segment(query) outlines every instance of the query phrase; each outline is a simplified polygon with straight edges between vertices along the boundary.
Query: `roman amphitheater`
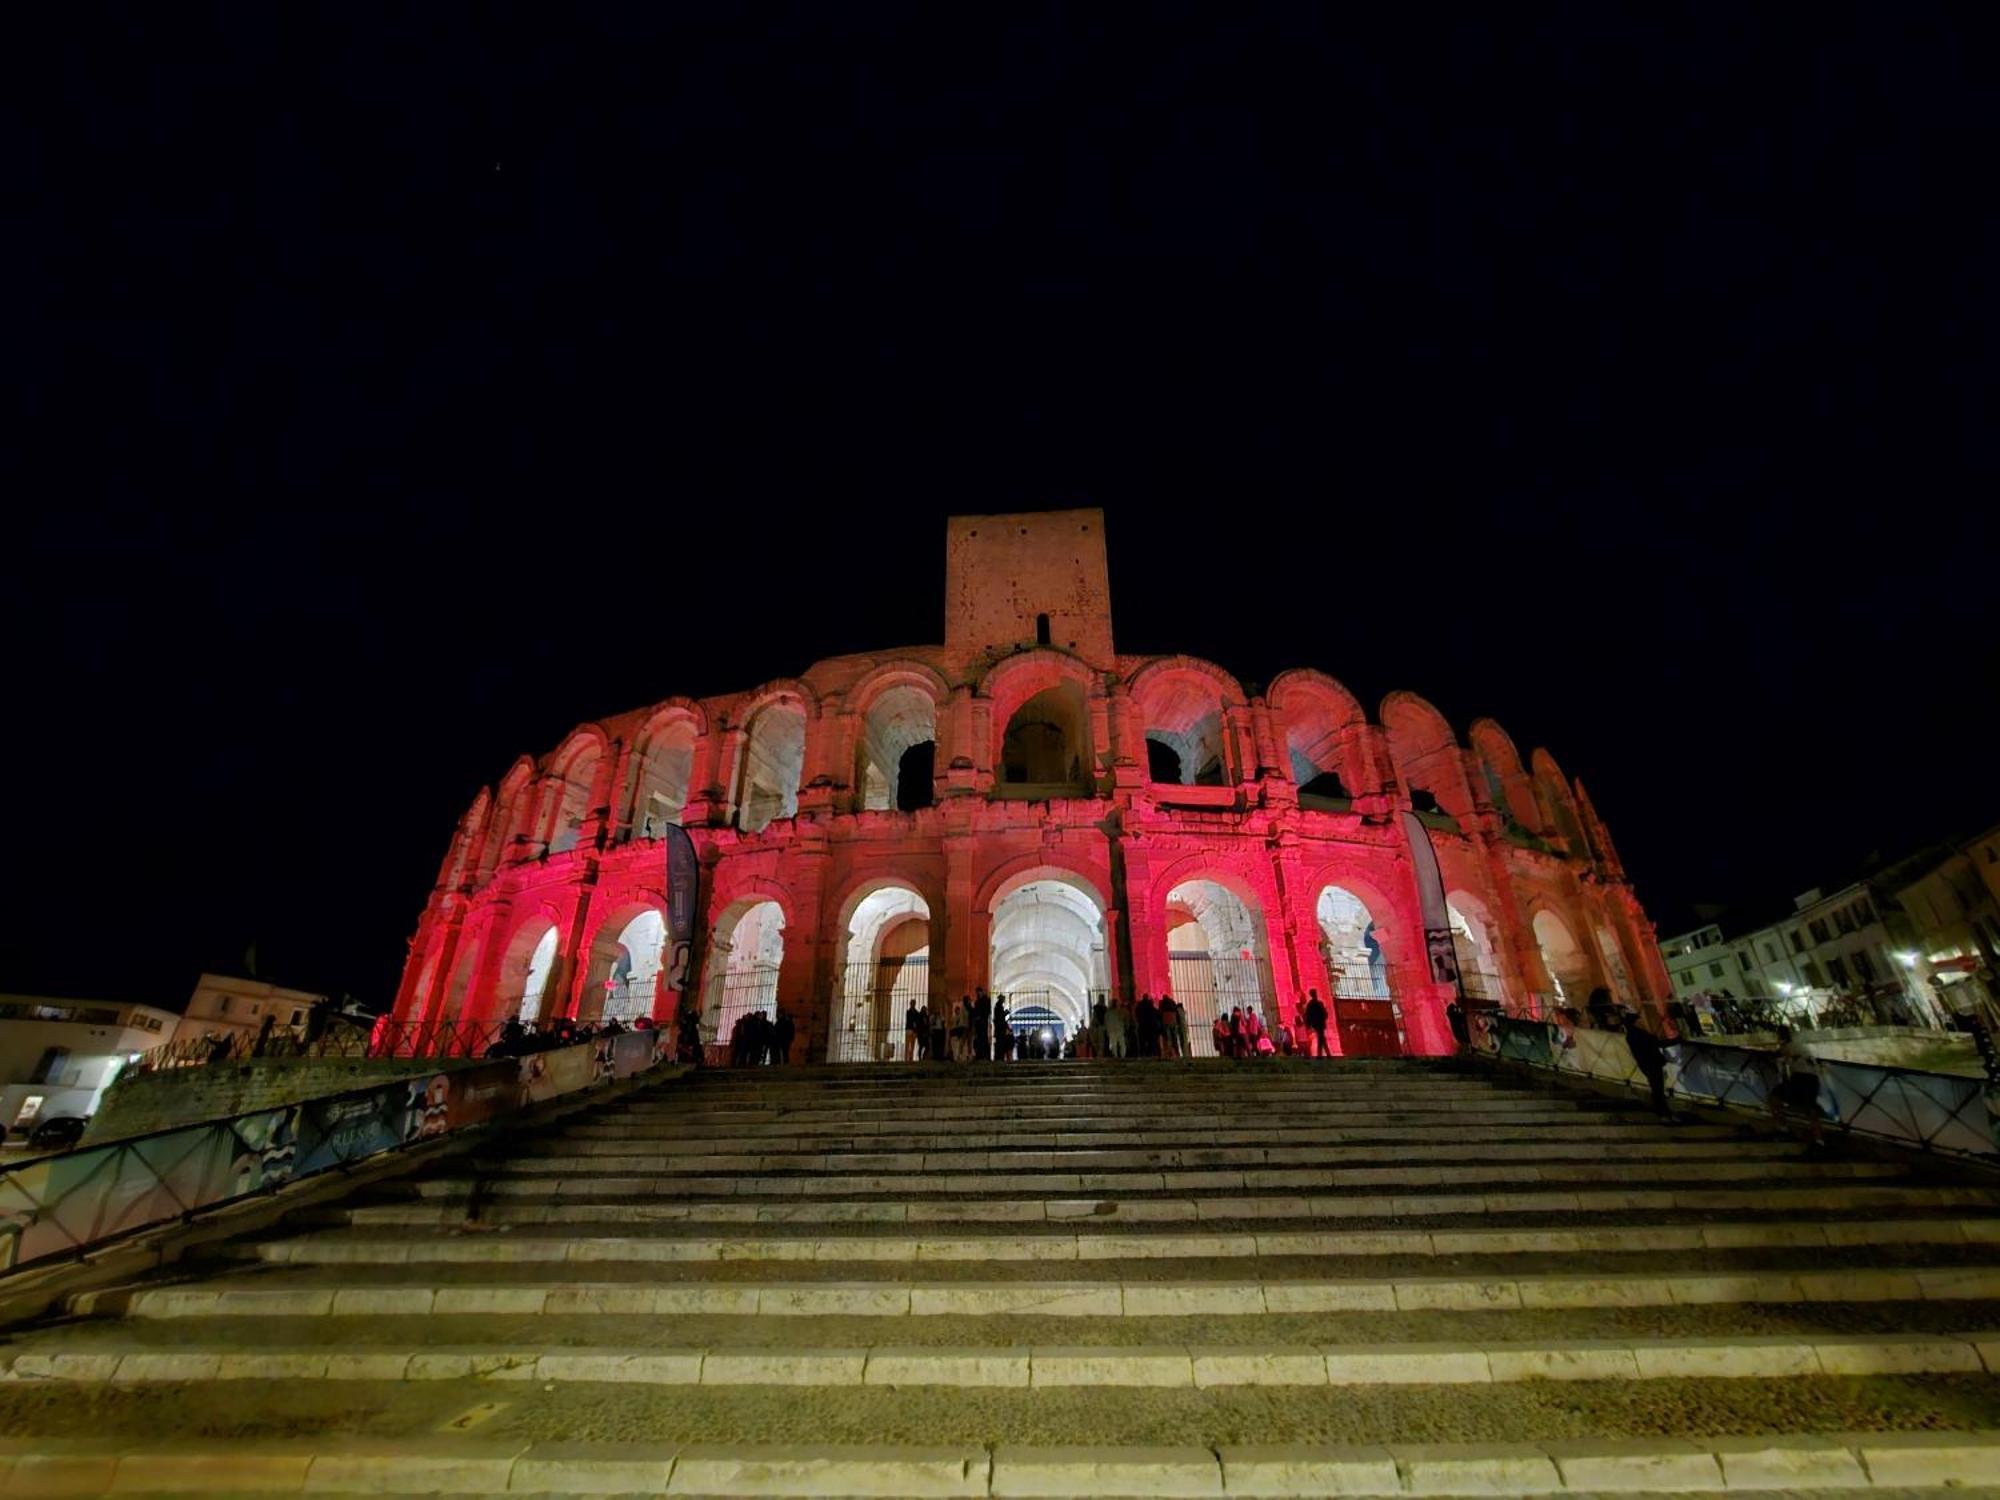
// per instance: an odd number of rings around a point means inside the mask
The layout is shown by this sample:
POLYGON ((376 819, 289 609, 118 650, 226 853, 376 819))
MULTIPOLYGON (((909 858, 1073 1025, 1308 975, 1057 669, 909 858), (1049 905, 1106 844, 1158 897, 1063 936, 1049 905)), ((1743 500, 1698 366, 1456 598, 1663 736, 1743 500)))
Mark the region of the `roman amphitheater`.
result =
POLYGON ((1173 994, 1187 1008, 1197 1054, 1215 1012, 1242 1005, 1294 1023, 1312 991, 1329 1001, 1333 1047, 1348 1054, 1436 1054, 1451 1047, 1445 1007, 1455 996, 1524 1013, 1607 987, 1621 1001, 1650 1009, 1670 994, 1654 935, 1585 790, 1541 748, 1524 760, 1500 724, 1482 717, 1461 735, 1421 696, 1392 691, 1372 716, 1332 675, 1293 665, 1258 686, 1191 656, 1125 656, 1114 648, 1103 514, 1080 510, 954 518, 947 525, 944 643, 841 656, 735 694, 669 699, 576 728, 548 754, 520 759, 464 813, 417 927, 395 1009, 406 1023, 673 1014, 677 1004, 698 1004, 705 1036, 726 1035, 738 1015, 782 1004, 798 1024, 797 1060, 874 1061, 896 1050, 906 1008, 984 988, 1009 997, 1016 1025, 1068 1035, 1100 994, 1173 994), (687 829, 701 860, 698 937, 685 991, 661 974, 666 912, 664 830, 687 829))

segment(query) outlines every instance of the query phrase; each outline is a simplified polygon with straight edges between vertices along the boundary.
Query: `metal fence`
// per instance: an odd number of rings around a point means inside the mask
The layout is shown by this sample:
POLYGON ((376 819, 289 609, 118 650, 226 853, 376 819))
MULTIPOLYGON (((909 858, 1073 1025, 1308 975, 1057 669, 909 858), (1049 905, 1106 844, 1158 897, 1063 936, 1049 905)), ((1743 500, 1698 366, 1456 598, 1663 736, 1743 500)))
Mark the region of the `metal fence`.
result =
POLYGON ((1214 1026, 1218 1018, 1228 1016, 1232 1010, 1255 1011, 1268 1033, 1276 1019, 1259 963, 1254 960, 1233 959, 1219 969, 1209 951, 1191 951, 1170 951, 1168 955, 1172 996, 1185 1013, 1190 1055, 1194 1057, 1215 1057, 1214 1026))
MULTIPOLYGON (((1982 1157, 2000 1156, 2000 1085, 1989 1079, 1814 1057, 1812 1066, 1820 1081, 1819 1105, 1825 1126, 1918 1149, 1982 1157)), ((1472 1038, 1475 1051, 1563 1074, 1597 1078, 1643 1091, 1647 1086, 1622 1033, 1490 1015, 1476 1018, 1472 1038)), ((1667 1045, 1667 1088, 1671 1097, 1764 1112, 1780 1083, 1782 1068, 1776 1051, 1686 1039, 1667 1045)))
POLYGON ((81 1254, 114 1239, 501 1117, 524 1106, 646 1070, 662 1059, 663 1034, 631 1031, 562 1049, 494 1060, 458 1070, 401 1078, 365 1088, 0 1165, 0 1274, 66 1254, 81 1254))
POLYGON ((831 1062, 867 1062, 899 1059, 905 1055, 906 1018, 914 1007, 922 1024, 915 1050, 920 1056, 928 1046, 928 1015, 930 974, 928 957, 847 964, 842 989, 842 1024, 832 1043, 831 1062))
POLYGON ((774 1020, 777 1005, 780 969, 775 965, 757 965, 745 969, 725 972, 718 997, 714 1030, 710 1034, 705 1017, 702 1031, 711 1063, 723 1064, 729 1060, 731 1042, 738 1024, 753 1011, 774 1020))

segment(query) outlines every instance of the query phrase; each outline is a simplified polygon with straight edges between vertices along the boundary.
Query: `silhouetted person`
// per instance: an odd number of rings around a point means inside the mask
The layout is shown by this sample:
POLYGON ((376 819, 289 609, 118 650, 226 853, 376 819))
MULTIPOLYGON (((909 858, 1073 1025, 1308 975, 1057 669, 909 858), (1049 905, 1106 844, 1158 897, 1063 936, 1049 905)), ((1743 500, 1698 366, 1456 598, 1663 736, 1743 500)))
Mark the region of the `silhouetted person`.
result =
POLYGON ((1012 1055, 1014 1039, 1006 996, 995 997, 993 1006, 992 1025, 994 1056, 997 1061, 1010 1061, 1012 1055))
POLYGON ((1304 1018, 1307 1032, 1315 1039, 1316 1047, 1315 1056, 1323 1058, 1331 1055, 1326 1029, 1328 1018, 1328 1008, 1314 989, 1309 991, 1309 999, 1305 1008, 1304 1018))
POLYGON ((1158 1008, 1151 994, 1143 994, 1135 1012, 1135 1028, 1137 1035, 1137 1056, 1144 1058, 1158 1056, 1160 1035, 1158 1008))
POLYGON ((1463 1054, 1468 1051, 1470 1042, 1469 1025, 1464 1010, 1457 999, 1452 999, 1446 1006, 1446 1018, 1455 1043, 1456 1052, 1463 1054))
POLYGON ((975 1060, 985 1061, 991 1059, 991 999, 982 987, 977 989, 971 1016, 973 1055, 975 1060))
POLYGON ((1671 1122, 1673 1118, 1665 1093, 1665 1058, 1660 1042, 1642 1023, 1637 1013, 1628 1011, 1625 1018, 1624 1035, 1635 1063, 1647 1081, 1654 1113, 1671 1122))
POLYGON ((776 1019, 771 1032, 772 1062, 779 1064, 788 1064, 795 1034, 795 1024, 789 1012, 780 1005, 776 1011, 776 1019))

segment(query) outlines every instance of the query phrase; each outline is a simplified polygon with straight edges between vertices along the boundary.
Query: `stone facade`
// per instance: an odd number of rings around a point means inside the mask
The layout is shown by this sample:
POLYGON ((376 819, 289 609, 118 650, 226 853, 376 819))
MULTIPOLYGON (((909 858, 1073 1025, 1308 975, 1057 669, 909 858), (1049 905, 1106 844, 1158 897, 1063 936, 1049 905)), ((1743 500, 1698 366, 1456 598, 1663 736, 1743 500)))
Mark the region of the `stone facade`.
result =
POLYGON ((1654 936, 1587 794, 1539 748, 1525 763, 1497 723, 1480 719, 1462 740, 1423 698, 1392 692, 1374 717, 1333 677, 1296 667, 1259 688, 1191 656, 1121 656, 1113 647, 1102 513, 1084 510, 953 519, 948 525, 946 643, 829 659, 740 693, 662 702, 576 729, 548 756, 520 759, 461 819, 413 939, 395 1010, 406 1021, 673 1011, 674 994, 657 979, 665 878, 661 828, 676 821, 690 832, 704 866, 694 987, 709 1030, 776 997, 799 1023, 801 1059, 879 1057, 899 1044, 906 1005, 987 987, 1014 995, 1016 1011, 1071 1029, 1098 993, 1177 993, 1199 1027, 1214 1010, 1242 1004, 1294 1024, 1311 990, 1336 1001, 1335 1048, 1439 1053, 1451 1045, 1443 1008, 1453 993, 1427 954, 1412 823, 1427 831, 1450 903, 1458 966, 1469 994, 1524 1009, 1603 984, 1627 1002, 1652 1008, 1671 993, 1654 936))

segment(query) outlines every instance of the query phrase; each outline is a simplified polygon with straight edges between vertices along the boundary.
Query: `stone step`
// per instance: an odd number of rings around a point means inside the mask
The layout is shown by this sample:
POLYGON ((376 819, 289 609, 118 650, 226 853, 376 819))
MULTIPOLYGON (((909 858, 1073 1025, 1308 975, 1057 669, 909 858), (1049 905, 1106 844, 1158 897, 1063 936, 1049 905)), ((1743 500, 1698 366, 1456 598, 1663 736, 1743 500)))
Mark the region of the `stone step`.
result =
POLYGON ((357 1233, 316 1233, 285 1239, 262 1239, 247 1247, 254 1258, 276 1264, 316 1264, 547 1261, 739 1262, 746 1261, 1028 1262, 1169 1259, 1200 1261, 1297 1256, 1333 1257, 1599 1254, 1645 1252, 1712 1253, 1761 1248, 1824 1249, 1902 1245, 2000 1245, 2000 1218, 1695 1224, 1576 1228, 1286 1232, 1266 1234, 1080 1233, 979 1236, 710 1237, 561 1235, 545 1237, 498 1235, 376 1238, 357 1233))
POLYGON ((1865 1270, 1772 1270, 1419 1277, 1192 1280, 870 1281, 774 1283, 529 1280, 420 1285, 316 1278, 287 1281, 281 1273, 240 1284, 225 1276, 195 1285, 125 1287, 74 1294, 65 1305, 75 1315, 153 1318, 486 1315, 693 1315, 892 1318, 938 1316, 1138 1317, 1295 1315, 1317 1313, 1657 1306, 1680 1304, 1986 1300, 2000 1298, 2000 1264, 1865 1270))
MULTIPOLYGON (((1765 1182, 1753 1187, 1442 1193, 1267 1195, 1206 1198, 1168 1197, 995 1198, 757 1201, 619 1201, 530 1202, 482 1200, 478 1216, 487 1223, 648 1223, 821 1224, 1149 1222, 1358 1219, 1401 1220, 1414 1217, 1557 1213, 1642 1214, 1661 1212, 1903 1212, 2000 1209, 2000 1189, 1955 1186, 1853 1185, 1794 1186, 1765 1182)), ((420 1183, 422 1198, 439 1200, 435 1218, 414 1220, 444 1224, 463 1220, 471 1203, 472 1179, 439 1178, 420 1183)), ((357 1215, 406 1207, 420 1216, 425 1204, 356 1208, 357 1215)), ((408 1219, 356 1218, 353 1223, 412 1222, 408 1219)), ((709 1182, 706 1191, 723 1194, 729 1187, 709 1182)))
POLYGON ((935 1104, 890 1097, 879 1104, 843 1107, 810 1102, 790 1109, 750 1108, 732 1110, 680 1105, 633 1105, 608 1115, 609 1119, 730 1127, 753 1123, 834 1123, 858 1121, 963 1122, 985 1123, 1007 1114, 1023 1120, 1183 1120, 1194 1110, 1229 1120, 1267 1118, 1280 1106, 1287 1116, 1309 1119, 1352 1118, 1397 1121, 1525 1116, 1554 1120, 1617 1112, 1631 1108, 1629 1101, 1565 1100, 1533 1095, 1454 1097, 1418 1100, 1243 1100, 1236 1107, 1210 1112, 1198 1101, 1175 1102, 1149 1097, 1116 1104, 1061 1099, 1042 1102, 1036 1108, 970 1101, 961 1095, 935 1104))
POLYGON ((557 1143, 481 1159, 483 1163, 500 1161, 519 1173, 557 1173, 569 1171, 648 1171, 671 1162, 674 1171, 765 1172, 947 1172, 1080 1169, 1164 1169, 1401 1162, 1451 1162, 1777 1160, 1803 1157, 1803 1145, 1785 1140, 1702 1142, 1557 1141, 1462 1140, 1450 1145, 1352 1145, 1201 1147, 1177 1149, 937 1150, 855 1153, 805 1151, 716 1154, 609 1149, 585 1150, 557 1143))
MULTIPOLYGON (((1083 1193, 1240 1192, 1273 1189, 1380 1189, 1504 1183, 1709 1183, 1771 1180, 1859 1181, 1907 1177, 1909 1169, 1896 1162, 1807 1160, 1782 1162, 1725 1160, 1492 1164, 1487 1166, 1212 1169, 1083 1172, 1035 1171, 780 1174, 769 1170, 743 1176, 623 1175, 596 1165, 572 1165, 557 1175, 509 1159, 480 1174, 486 1192, 507 1196, 610 1195, 656 1197, 964 1194, 976 1197, 1004 1193, 1060 1194, 1083 1193)), ((458 1194, 465 1178, 427 1179, 417 1185, 425 1195, 458 1194)))
MULTIPOLYGON (((1088 1131, 1028 1131, 950 1133, 949 1144, 960 1149, 1038 1149, 1155 1146, 1166 1140, 1190 1147, 1299 1144, 1382 1143, 1449 1147, 1467 1139, 1464 1124, 1420 1125, 1291 1126, 1267 1122, 1211 1131, 1186 1119, 1146 1130, 1115 1125, 1088 1131)), ((867 1131, 830 1126, 823 1131, 802 1132, 770 1127, 730 1131, 641 1131, 589 1121, 521 1139, 521 1149, 630 1150, 640 1141, 649 1152, 700 1154, 723 1142, 763 1150, 879 1150, 909 1134, 884 1128, 867 1131)), ((1645 1115, 1595 1116, 1586 1123, 1567 1117, 1559 1125, 1562 1140, 1581 1142, 1681 1141, 1692 1142, 1744 1141, 1758 1138, 1757 1132, 1739 1125, 1662 1125, 1645 1115)), ((1481 1140, 1547 1140, 1551 1127, 1547 1122, 1510 1120, 1481 1128, 1481 1140)))
POLYGON ((60 1495, 373 1493, 389 1495, 602 1493, 728 1497, 889 1496, 1027 1500, 1073 1497, 1399 1496, 1415 1494, 1653 1494, 1784 1490, 1799 1495, 1985 1485, 2000 1462, 2000 1432, 1971 1430, 1939 1432, 1826 1432, 1797 1436, 1565 1439, 1524 1442, 1129 1446, 669 1443, 322 1437, 223 1443, 212 1440, 16 1438, 0 1450, 0 1484, 21 1500, 60 1495))
POLYGON ((1639 1380, 2000 1373, 2000 1331, 1929 1336, 1882 1335, 1697 1339, 1436 1342, 1381 1345, 1205 1344, 751 1348, 434 1346, 405 1350, 184 1344, 174 1349, 114 1346, 74 1352, 32 1350, 0 1354, 0 1381, 88 1384, 263 1380, 479 1380, 737 1386, 1137 1387, 1479 1385, 1548 1380, 1639 1380))

